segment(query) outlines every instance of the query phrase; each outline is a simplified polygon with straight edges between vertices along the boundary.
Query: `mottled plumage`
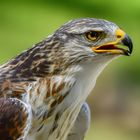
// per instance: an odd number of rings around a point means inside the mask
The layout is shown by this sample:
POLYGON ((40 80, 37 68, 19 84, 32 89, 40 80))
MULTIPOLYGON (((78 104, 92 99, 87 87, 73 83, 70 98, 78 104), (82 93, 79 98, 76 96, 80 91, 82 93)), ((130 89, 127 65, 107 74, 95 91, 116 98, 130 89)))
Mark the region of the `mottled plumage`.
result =
POLYGON ((20 137, 21 139, 25 139, 29 130, 29 124, 31 123, 30 116, 31 118, 30 113, 31 111, 30 106, 28 106, 23 102, 22 101, 15 98, 1 98, 0 101, 0 114, 1 112, 0 119, 0 139, 3 140, 16 140, 20 137))
POLYGON ((84 139, 85 134, 89 126, 90 120, 90 112, 88 106, 85 102, 87 97, 94 87, 97 77, 107 64, 114 58, 121 55, 130 55, 132 51, 132 43, 129 37, 114 23, 104 20, 89 18, 84 18, 82 19, 76 19, 65 24, 61 27, 52 35, 32 47, 32 48, 25 51, 16 57, 0 67, 0 115, 0 135, 2 139, 9 140, 21 139, 34 140, 40 139, 41 140, 80 140, 84 139), (128 49, 119 48, 119 44, 122 44, 128 47, 128 49))

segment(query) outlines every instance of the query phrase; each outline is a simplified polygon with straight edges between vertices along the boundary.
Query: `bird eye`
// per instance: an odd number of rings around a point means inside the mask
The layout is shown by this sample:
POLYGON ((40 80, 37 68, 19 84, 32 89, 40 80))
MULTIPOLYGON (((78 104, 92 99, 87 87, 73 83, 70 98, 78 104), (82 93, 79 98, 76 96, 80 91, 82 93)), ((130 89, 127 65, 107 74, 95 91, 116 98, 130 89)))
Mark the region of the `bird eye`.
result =
POLYGON ((91 32, 87 32, 85 35, 86 38, 91 41, 94 41, 98 39, 102 32, 98 31, 89 31, 91 32))

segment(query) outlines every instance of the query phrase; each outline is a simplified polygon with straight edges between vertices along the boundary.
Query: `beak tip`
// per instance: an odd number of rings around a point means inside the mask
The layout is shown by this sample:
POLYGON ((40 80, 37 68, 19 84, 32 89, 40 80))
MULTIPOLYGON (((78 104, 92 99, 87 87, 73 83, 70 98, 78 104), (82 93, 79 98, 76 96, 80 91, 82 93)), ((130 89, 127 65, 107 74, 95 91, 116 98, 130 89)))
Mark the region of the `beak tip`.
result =
POLYGON ((122 41, 123 45, 127 46, 129 49, 130 50, 125 52, 127 56, 130 56, 133 50, 133 44, 131 38, 127 35, 125 35, 124 39, 122 41))

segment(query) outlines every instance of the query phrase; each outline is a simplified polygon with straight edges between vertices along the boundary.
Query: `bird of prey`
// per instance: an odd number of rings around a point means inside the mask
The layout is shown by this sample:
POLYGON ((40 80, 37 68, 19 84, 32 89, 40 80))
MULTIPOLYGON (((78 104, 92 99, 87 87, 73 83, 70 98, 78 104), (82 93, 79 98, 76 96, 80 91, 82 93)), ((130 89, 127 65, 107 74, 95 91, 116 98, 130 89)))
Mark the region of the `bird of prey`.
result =
POLYGON ((94 87, 97 78, 106 65, 113 59, 121 55, 129 56, 132 52, 132 41, 128 35, 114 23, 102 19, 88 18, 83 18, 70 21, 62 26, 51 35, 31 48, 23 52, 13 59, 0 66, 0 139, 3 140, 83 140, 90 123, 90 110, 86 101, 86 99, 94 87))

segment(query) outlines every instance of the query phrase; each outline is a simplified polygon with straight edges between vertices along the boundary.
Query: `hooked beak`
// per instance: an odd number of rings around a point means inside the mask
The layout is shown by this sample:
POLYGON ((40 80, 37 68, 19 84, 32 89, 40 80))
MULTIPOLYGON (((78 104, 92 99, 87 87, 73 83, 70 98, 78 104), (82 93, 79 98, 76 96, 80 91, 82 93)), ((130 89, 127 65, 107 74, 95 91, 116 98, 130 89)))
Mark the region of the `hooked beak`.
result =
POLYGON ((97 53, 107 53, 116 54, 120 54, 130 56, 132 52, 133 48, 132 40, 131 40, 129 36, 125 34, 125 32, 120 29, 117 29, 116 34, 117 40, 115 42, 111 42, 104 45, 93 47, 92 48, 93 51, 97 53), (124 48, 125 46, 128 48, 124 48), (120 46, 123 46, 123 49, 122 47, 120 46))

